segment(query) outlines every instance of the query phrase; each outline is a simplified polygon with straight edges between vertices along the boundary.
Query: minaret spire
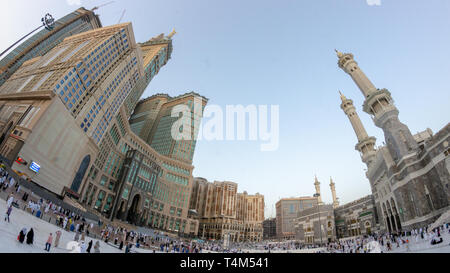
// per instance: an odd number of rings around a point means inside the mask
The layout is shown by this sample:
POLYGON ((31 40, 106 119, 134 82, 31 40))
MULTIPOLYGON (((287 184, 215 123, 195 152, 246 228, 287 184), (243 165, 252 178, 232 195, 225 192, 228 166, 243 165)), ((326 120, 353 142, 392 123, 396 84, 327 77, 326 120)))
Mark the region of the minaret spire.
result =
POLYGON ((358 143, 355 148, 357 150, 361 153, 361 157, 363 162, 369 166, 371 162, 373 162, 375 158, 376 153, 375 148, 376 138, 372 137, 369 137, 357 113, 352 100, 348 99, 339 91, 341 98, 342 103, 341 108, 347 116, 349 118, 358 140, 358 143))
POLYGON ((172 39, 172 38, 177 32, 176 33, 175 29, 174 27, 172 31, 167 37, 170 39, 172 39))
POLYGON ((335 184, 330 176, 330 186, 332 194, 333 202, 333 208, 337 208, 339 206, 339 202, 337 197, 336 194, 335 184))
POLYGON ((318 195, 318 200, 319 204, 323 204, 322 199, 320 193, 320 182, 318 180, 317 176, 315 176, 315 181, 314 185, 315 185, 316 192, 319 196, 318 195))
POLYGON ((339 67, 351 76, 353 80, 357 85, 365 97, 369 96, 373 92, 377 91, 376 87, 373 84, 367 77, 362 70, 358 67, 358 63, 354 59, 353 54, 349 53, 342 53, 336 50, 338 59, 339 59, 338 63, 339 67))
POLYGON ((349 74, 362 92, 364 96, 365 100, 363 107, 364 111, 372 116, 372 118, 376 126, 383 129, 387 146, 394 161, 398 162, 407 155, 416 153, 418 149, 418 145, 406 124, 401 123, 398 117, 399 111, 395 106, 390 92, 386 89, 377 89, 362 71, 354 59, 353 55, 349 53, 340 55, 338 63, 339 67, 349 74))

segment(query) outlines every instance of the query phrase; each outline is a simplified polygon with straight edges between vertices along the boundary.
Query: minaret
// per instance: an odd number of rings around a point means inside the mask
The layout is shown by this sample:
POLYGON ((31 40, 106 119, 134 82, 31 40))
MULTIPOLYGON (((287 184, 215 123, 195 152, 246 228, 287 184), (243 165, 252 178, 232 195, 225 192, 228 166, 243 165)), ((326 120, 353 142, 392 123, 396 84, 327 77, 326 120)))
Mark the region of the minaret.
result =
POLYGON ((352 100, 348 99, 339 91, 340 95, 342 101, 341 108, 348 117, 357 136, 358 142, 354 148, 360 152, 362 161, 369 167, 375 160, 376 152, 375 148, 376 138, 374 137, 369 137, 357 113, 352 100))
POLYGON ((318 202, 319 204, 323 204, 322 199, 320 193, 320 182, 318 180, 316 175, 315 177, 315 181, 314 185, 315 185, 316 192, 319 196, 318 198, 318 202))
POLYGON ((332 194, 333 202, 333 208, 337 208, 339 206, 339 202, 337 196, 336 198, 336 194, 335 183, 333 181, 331 177, 330 178, 330 186, 332 194))
POLYGON ((358 66, 357 62, 354 59, 352 54, 348 53, 342 53, 336 50, 339 59, 338 64, 340 68, 350 75, 365 97, 365 101, 362 109, 367 113, 371 115, 376 126, 384 130, 386 144, 395 162, 399 161, 407 155, 417 152, 418 145, 408 127, 404 124, 400 122, 398 117, 399 111, 395 106, 390 92, 386 89, 377 89, 370 81, 358 66))

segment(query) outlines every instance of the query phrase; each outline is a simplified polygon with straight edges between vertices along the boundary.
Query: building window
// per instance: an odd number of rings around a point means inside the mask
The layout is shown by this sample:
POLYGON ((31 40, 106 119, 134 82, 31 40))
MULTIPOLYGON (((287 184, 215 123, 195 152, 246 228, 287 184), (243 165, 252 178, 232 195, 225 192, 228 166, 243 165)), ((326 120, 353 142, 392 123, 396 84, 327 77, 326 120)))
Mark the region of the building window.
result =
POLYGON ((94 209, 96 209, 100 211, 101 210, 101 206, 103 201, 104 195, 105 197, 105 193, 104 191, 100 191, 99 196, 98 194, 98 198, 95 204, 94 209))
POLYGON ((122 198, 124 199, 128 199, 128 195, 129 191, 128 188, 125 188, 123 192, 122 198))
POLYGON ((106 182, 108 179, 106 176, 102 176, 100 183, 100 185, 105 186, 106 182))

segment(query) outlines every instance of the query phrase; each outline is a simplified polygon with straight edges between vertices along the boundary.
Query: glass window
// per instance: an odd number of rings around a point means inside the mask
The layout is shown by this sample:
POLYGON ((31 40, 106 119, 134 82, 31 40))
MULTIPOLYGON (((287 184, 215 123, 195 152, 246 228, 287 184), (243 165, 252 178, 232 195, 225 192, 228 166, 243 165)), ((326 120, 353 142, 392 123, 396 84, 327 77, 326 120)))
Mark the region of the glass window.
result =
POLYGON ((107 180, 108 180, 106 176, 102 176, 100 183, 100 185, 104 186, 105 185, 107 180))
POLYGON ((122 198, 127 199, 128 199, 128 195, 129 191, 128 188, 125 188, 123 192, 122 198))

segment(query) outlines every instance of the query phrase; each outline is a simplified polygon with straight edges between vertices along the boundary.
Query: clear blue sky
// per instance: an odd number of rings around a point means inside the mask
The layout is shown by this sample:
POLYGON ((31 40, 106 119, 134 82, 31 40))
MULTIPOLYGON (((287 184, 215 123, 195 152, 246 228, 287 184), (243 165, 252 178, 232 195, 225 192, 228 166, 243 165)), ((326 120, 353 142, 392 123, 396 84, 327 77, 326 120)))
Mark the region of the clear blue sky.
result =
MULTIPOLYGON (((163 32, 167 34, 175 27, 178 34, 174 37, 172 58, 150 84, 144 96, 159 92, 166 92, 173 96, 188 91, 195 91, 209 98, 211 104, 224 105, 275 104, 280 106, 280 146, 277 152, 260 152, 259 142, 214 142, 199 141, 194 158, 194 175, 204 177, 211 181, 233 181, 239 183, 239 191, 264 194, 266 199, 266 216, 274 215, 274 204, 281 197, 313 195, 315 173, 322 183, 323 200, 330 203, 329 176, 333 177, 342 204, 370 194, 370 187, 364 173, 365 166, 354 148, 357 140, 349 121, 340 108, 339 89, 353 101, 369 134, 377 137, 379 146, 384 140, 381 129, 374 126, 369 116, 362 112, 363 97, 348 75, 338 68, 334 48, 353 53, 360 66, 377 87, 389 89, 400 111, 400 120, 408 125, 413 133, 430 128, 436 133, 449 122, 450 82, 450 0, 421 1, 417 0, 381 0, 380 6, 369 6, 366 0, 313 0, 307 1, 285 0, 279 1, 257 0, 238 1, 182 0, 159 0, 145 1, 129 0, 116 2, 97 10, 104 25, 116 24, 125 8, 126 12, 122 22, 132 21, 137 41, 144 41, 163 32)), ((34 1, 24 0, 2 1, 2 15, 4 26, 1 31, 0 49, 3 49, 39 24, 43 14, 50 11, 56 19, 76 9, 78 5, 69 5, 70 0, 34 1)), ((90 8, 108 1, 81 0, 82 7, 90 8)))

